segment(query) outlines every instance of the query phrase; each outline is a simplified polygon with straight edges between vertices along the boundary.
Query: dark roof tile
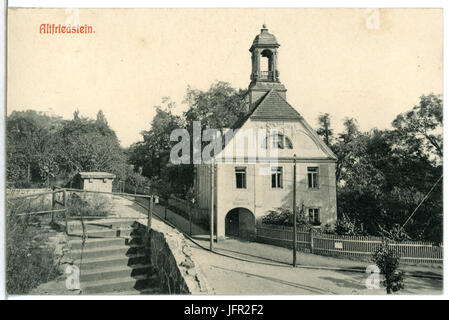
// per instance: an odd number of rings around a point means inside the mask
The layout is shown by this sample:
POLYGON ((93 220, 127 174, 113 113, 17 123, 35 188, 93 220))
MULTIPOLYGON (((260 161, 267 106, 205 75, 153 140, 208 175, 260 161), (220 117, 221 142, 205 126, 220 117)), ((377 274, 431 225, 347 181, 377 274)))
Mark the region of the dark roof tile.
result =
POLYGON ((300 114, 290 105, 287 102, 284 98, 280 96, 278 92, 272 89, 261 101, 255 108, 250 117, 253 120, 301 120, 302 118, 300 114))

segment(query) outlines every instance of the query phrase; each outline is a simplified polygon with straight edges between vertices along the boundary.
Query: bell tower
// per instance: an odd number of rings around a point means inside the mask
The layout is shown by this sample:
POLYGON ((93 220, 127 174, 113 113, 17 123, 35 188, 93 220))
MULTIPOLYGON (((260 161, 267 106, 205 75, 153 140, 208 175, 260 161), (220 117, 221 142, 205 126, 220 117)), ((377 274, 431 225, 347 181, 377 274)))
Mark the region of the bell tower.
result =
POLYGON ((281 84, 279 80, 278 61, 277 57, 279 45, 274 35, 268 32, 266 25, 264 24, 260 33, 255 38, 250 49, 252 62, 251 82, 248 89, 249 91, 249 101, 250 109, 269 91, 273 89, 277 91, 285 100, 286 96, 286 89, 283 84, 281 84))

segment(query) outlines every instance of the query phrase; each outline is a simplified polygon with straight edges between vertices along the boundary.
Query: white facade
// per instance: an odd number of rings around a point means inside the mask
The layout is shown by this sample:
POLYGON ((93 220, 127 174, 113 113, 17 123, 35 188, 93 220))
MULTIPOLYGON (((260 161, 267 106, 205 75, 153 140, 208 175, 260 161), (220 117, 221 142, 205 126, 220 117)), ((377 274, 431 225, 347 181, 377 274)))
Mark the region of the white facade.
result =
MULTIPOLYGON (((267 158, 255 161, 234 158, 232 163, 218 163, 221 156, 217 156, 217 163, 215 167, 215 180, 216 190, 215 197, 216 231, 219 238, 226 236, 226 216, 231 210, 239 208, 247 209, 253 215, 254 219, 258 219, 267 214, 269 210, 284 207, 293 208, 293 157, 296 153, 297 167, 296 171, 297 191, 296 199, 298 207, 304 205, 307 214, 310 209, 319 209, 319 219, 322 225, 336 222, 336 196, 335 163, 307 131, 305 126, 299 122, 265 122, 249 120, 241 129, 256 128, 267 126, 274 127, 289 137, 293 145, 292 149, 278 149, 278 158, 267 158), (236 180, 236 168, 246 168, 246 187, 238 188, 236 180), (318 185, 314 188, 309 188, 308 173, 308 168, 318 168, 318 185), (271 167, 281 168, 282 174, 280 187, 273 187, 271 167)), ((211 193, 210 165, 197 165, 196 181, 196 188, 199 207, 210 209, 211 193)), ((254 232, 254 224, 239 227, 241 236, 254 232)), ((225 147, 235 149, 236 139, 225 147)), ((246 221, 239 221, 241 225, 246 223, 246 221)), ((268 147, 267 154, 271 152, 268 147)), ((226 152, 225 148, 222 153, 226 152)))
POLYGON ((110 173, 104 172, 80 172, 81 184, 81 189, 89 191, 112 192, 112 183, 115 178, 115 175, 110 173))

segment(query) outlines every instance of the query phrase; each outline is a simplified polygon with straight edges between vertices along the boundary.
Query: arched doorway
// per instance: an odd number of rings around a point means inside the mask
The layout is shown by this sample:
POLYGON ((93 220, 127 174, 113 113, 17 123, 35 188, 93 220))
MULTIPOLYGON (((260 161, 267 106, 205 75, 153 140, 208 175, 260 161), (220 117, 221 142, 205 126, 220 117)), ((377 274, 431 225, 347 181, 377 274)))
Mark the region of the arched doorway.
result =
POLYGON ((244 239, 250 239, 254 236, 255 232, 255 218, 253 214, 250 210, 243 208, 234 208, 228 212, 225 218, 225 235, 231 237, 238 237, 244 239))

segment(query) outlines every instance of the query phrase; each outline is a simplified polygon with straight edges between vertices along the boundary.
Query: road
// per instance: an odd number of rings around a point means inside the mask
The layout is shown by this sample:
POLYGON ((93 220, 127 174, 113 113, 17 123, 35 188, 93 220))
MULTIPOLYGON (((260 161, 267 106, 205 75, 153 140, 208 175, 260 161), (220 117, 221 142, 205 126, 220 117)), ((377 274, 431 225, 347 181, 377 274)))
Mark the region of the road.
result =
MULTIPOLYGON (((368 290, 365 285, 367 274, 358 272, 352 272, 299 268, 294 268, 289 265, 291 258, 291 251, 287 249, 259 243, 241 241, 234 238, 214 244, 218 254, 206 250, 196 245, 197 242, 204 247, 208 247, 207 234, 202 233, 200 227, 194 226, 195 242, 190 242, 194 260, 199 266, 209 286, 215 294, 240 294, 244 295, 255 294, 271 295, 294 294, 320 295, 325 294, 386 294, 384 289, 368 290), (236 258, 227 257, 219 254, 231 255, 236 258), (244 261, 251 260, 256 262, 244 261)), ((303 265, 315 265, 323 267, 366 268, 367 263, 326 257, 298 252, 298 260, 303 265)), ((405 289, 399 294, 441 294, 443 281, 438 279, 406 277, 405 282, 405 289)), ((115 208, 120 216, 143 217, 140 221, 145 224, 147 211, 132 201, 118 197, 114 199, 115 208)), ((169 211, 167 213, 170 221, 185 231, 189 232, 189 225, 187 220, 169 211)), ((165 211, 163 207, 157 205, 154 210, 160 217, 165 217, 165 211)), ((425 267, 425 272, 440 273, 442 269, 425 267)))
MULTIPOLYGON (((324 268, 333 268, 365 270, 369 263, 360 261, 328 257, 301 252, 297 253, 300 266, 296 269, 290 266, 292 257, 291 250, 266 244, 230 239, 215 244, 214 247, 218 255, 203 249, 209 247, 207 232, 201 232, 199 227, 193 226, 193 236, 195 243, 191 242, 195 260, 199 263, 208 282, 216 294, 359 294, 385 294, 385 289, 367 289, 365 284, 368 274, 360 272, 353 272, 329 270, 324 268), (305 268, 303 266, 316 266, 324 269, 305 268), (199 243, 203 248, 194 244, 199 243), (223 255, 237 257, 230 258, 223 255)), ((399 294, 442 294, 443 280, 406 276, 405 281, 405 289, 399 294)), ((420 265, 402 265, 401 269, 409 273, 434 276, 442 276, 442 266, 420 265)), ((168 210, 167 215, 169 221, 189 233, 189 224, 187 220, 173 213, 168 210)), ((156 206, 156 211, 160 216, 164 217, 166 213, 163 207, 156 206)))
MULTIPOLYGON (((208 282, 215 294, 230 295, 240 294, 245 295, 283 295, 287 294, 294 295, 322 295, 341 294, 350 295, 357 294, 372 295, 385 294, 385 289, 367 289, 365 283, 368 274, 356 272, 347 272, 327 270, 319 270, 300 268, 294 268, 290 266, 270 265, 239 260, 214 254, 192 244, 193 259, 198 263, 208 282)), ((442 294, 442 280, 411 277, 405 277, 405 289, 399 294, 442 294)))

